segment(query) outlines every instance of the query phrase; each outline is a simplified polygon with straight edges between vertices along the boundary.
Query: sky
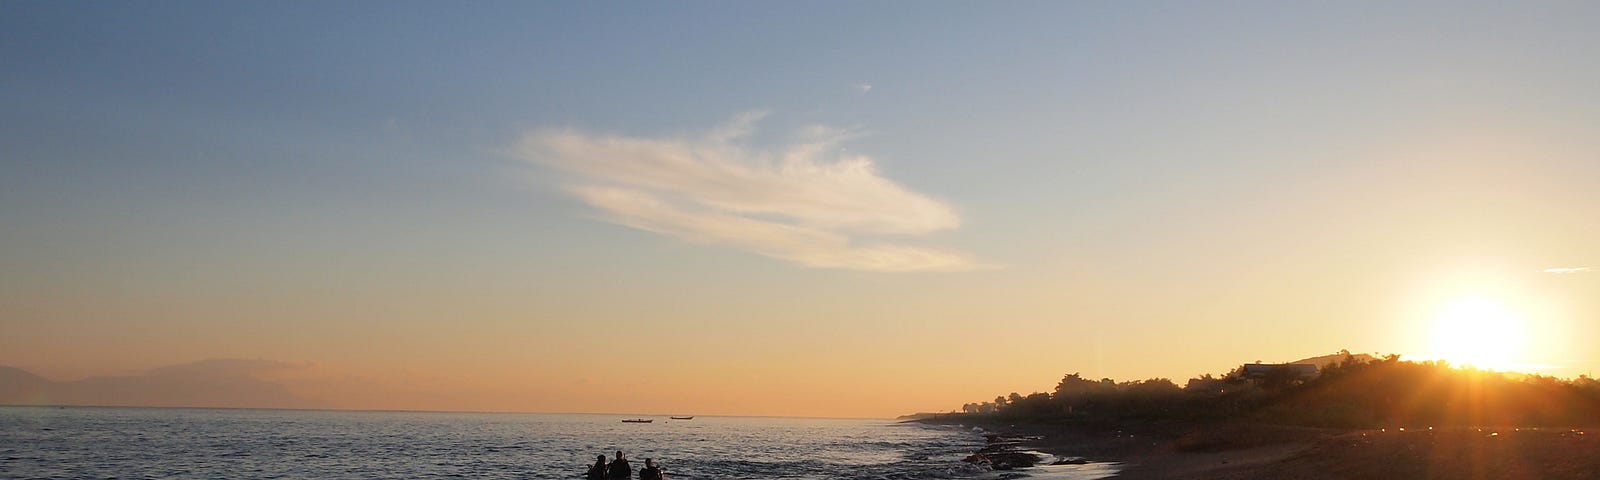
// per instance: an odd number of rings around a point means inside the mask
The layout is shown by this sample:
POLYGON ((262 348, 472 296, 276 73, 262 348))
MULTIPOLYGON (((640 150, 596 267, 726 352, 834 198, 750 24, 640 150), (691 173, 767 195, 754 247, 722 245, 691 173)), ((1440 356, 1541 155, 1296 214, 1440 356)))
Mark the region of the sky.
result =
POLYGON ((58 381, 171 372, 172 365, 255 365, 242 371, 332 408, 884 417, 1051 389, 1064 373, 1128 380, 1222 374, 1242 363, 1290 361, 1345 349, 1572 377, 1600 368, 1600 208, 1599 4, 1592 2, 582 2, 5 2, 0 14, 0 362, 58 381))

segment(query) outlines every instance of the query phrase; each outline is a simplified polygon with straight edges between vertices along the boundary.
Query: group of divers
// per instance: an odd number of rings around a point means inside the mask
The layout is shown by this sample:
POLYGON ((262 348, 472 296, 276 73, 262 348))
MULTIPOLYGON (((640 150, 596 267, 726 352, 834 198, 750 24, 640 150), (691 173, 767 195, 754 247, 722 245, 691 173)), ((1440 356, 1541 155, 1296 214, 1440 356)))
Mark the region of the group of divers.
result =
MULTIPOLYGON (((615 452, 615 459, 608 463, 605 455, 598 455, 595 463, 590 467, 585 475, 586 480, 631 479, 633 474, 632 468, 621 450, 615 452)), ((646 458, 644 467, 639 470, 638 480, 665 480, 664 471, 650 458, 646 458)))

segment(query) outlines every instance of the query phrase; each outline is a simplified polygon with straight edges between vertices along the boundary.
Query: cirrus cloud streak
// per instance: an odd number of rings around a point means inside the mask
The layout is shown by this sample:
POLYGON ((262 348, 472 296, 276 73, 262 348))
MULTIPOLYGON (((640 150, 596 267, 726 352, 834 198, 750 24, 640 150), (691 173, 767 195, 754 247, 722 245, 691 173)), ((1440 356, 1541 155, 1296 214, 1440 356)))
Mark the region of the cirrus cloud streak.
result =
POLYGON ((1587 272, 1591 270, 1589 267, 1555 267, 1553 268, 1547 268, 1542 270, 1543 273, 1562 274, 1570 274, 1587 272))
POLYGON ((576 198, 600 210, 607 221, 700 244, 725 245, 809 267, 892 272, 973 270, 985 266, 962 252, 903 244, 906 237, 958 228, 961 220, 950 205, 910 190, 882 176, 869 156, 840 154, 839 143, 851 137, 851 132, 823 127, 804 128, 789 144, 773 151, 753 150, 739 144, 750 136, 762 114, 746 114, 701 136, 684 138, 647 138, 591 134, 571 129, 534 131, 524 136, 517 152, 521 158, 569 173, 573 178, 565 188, 576 198))

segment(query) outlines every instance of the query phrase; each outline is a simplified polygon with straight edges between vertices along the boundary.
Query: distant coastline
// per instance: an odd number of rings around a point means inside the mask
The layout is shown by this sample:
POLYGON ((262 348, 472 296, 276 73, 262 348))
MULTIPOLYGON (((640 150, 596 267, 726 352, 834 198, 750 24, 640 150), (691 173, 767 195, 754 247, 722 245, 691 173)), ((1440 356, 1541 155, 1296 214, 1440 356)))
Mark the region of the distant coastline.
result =
POLYGON ((71 381, 54 381, 14 367, 0 366, 0 404, 11 405, 76 406, 119 406, 294 409, 316 410, 331 407, 325 403, 297 396, 280 384, 255 378, 257 372, 282 367, 276 362, 236 359, 212 359, 203 361, 160 368, 141 375, 95 377, 71 381))

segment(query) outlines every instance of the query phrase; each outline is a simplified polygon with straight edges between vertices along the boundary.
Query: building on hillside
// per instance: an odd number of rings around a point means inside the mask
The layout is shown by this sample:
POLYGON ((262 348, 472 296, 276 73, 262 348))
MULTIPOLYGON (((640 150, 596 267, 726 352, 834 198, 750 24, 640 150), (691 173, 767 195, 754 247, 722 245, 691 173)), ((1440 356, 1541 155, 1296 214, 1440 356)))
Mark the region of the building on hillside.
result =
POLYGON ((1316 377, 1318 373, 1318 366, 1306 364, 1269 364, 1255 363, 1253 364, 1244 364, 1239 371, 1239 376, 1244 379, 1256 381, 1275 379, 1289 381, 1305 381, 1316 377))

